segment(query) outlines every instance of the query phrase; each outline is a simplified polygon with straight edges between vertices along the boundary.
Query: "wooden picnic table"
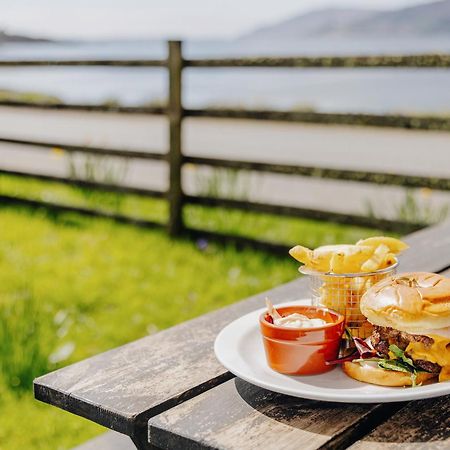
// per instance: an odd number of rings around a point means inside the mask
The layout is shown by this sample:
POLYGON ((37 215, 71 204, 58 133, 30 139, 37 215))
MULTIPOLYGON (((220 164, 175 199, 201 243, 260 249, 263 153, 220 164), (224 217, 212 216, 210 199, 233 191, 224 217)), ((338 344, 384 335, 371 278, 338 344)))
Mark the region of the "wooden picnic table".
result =
MULTIPOLYGON (((246 313, 261 307, 267 295, 276 303, 300 298, 309 292, 306 278, 299 279, 224 308, 40 377, 34 383, 35 398, 91 420, 118 432, 128 435, 139 449, 252 449, 260 447, 266 449, 289 449, 350 448, 354 450, 391 449, 395 450, 450 449, 450 396, 414 402, 367 404, 328 403, 301 399, 271 392, 252 385, 236 377, 221 366, 214 356, 213 345, 217 333, 227 324, 246 313)), ((409 235, 405 240, 412 246, 401 258, 400 271, 422 270, 450 275, 450 221, 409 235)))

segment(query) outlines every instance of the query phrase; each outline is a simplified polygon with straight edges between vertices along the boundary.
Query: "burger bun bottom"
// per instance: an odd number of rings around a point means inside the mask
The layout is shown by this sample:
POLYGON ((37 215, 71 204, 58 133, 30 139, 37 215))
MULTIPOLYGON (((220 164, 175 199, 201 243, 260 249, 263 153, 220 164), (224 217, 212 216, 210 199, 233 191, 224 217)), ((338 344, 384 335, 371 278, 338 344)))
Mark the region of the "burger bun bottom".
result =
MULTIPOLYGON (((410 375, 406 373, 382 369, 371 363, 363 363, 345 362, 342 367, 345 374, 359 381, 377 385, 395 387, 412 386, 412 380, 410 375)), ((416 384, 423 384, 431 381, 432 379, 437 377, 437 374, 433 374, 425 372, 418 372, 416 380, 416 384)))

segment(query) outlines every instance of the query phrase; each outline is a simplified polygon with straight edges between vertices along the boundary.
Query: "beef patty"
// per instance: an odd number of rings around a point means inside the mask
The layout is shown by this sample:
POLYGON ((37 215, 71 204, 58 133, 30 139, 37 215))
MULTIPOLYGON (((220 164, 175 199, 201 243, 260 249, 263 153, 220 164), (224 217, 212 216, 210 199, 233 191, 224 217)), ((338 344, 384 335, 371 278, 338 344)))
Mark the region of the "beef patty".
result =
MULTIPOLYGON (((429 347, 434 343, 433 339, 427 336, 419 335, 415 335, 404 332, 388 327, 383 327, 374 325, 374 330, 370 338, 370 340, 373 346, 378 352, 384 356, 389 357, 389 346, 393 344, 397 345, 401 350, 405 350, 410 342, 418 342, 423 343, 425 347, 429 347)), ((435 363, 423 360, 414 360, 415 365, 421 369, 433 373, 439 373, 441 369, 441 366, 435 363)))

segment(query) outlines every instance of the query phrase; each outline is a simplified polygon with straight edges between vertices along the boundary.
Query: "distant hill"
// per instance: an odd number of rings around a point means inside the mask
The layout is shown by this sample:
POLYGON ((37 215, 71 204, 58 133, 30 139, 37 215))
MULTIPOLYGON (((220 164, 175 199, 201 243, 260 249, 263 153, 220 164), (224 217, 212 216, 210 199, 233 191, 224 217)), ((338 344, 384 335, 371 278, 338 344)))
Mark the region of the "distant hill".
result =
POLYGON ((37 42, 35 43, 42 42, 50 42, 50 41, 46 39, 36 38, 26 36, 16 35, 10 34, 0 30, 0 44, 4 43, 13 42, 37 42))
POLYGON ((243 36, 242 39, 261 39, 290 40, 307 37, 358 36, 430 36, 446 34, 450 36, 450 0, 445 0, 391 11, 378 11, 358 9, 323 9, 300 15, 277 24, 260 28, 243 36))

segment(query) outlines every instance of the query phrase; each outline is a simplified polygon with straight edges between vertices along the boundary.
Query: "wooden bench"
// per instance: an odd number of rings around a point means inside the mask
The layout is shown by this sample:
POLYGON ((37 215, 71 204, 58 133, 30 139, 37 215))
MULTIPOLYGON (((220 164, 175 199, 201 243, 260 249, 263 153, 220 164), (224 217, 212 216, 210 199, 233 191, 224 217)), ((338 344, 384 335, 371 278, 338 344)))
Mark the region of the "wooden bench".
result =
MULTIPOLYGON (((236 378, 218 363, 213 352, 213 343, 217 334, 225 325, 241 315, 261 307, 267 295, 276 302, 292 300, 308 294, 307 279, 299 279, 214 312, 64 368, 36 379, 34 384, 35 398, 87 418, 104 426, 129 436, 138 448, 193 449, 251 449, 259 447, 266 449, 291 449, 344 448, 369 449, 395 445, 394 449, 450 448, 449 397, 429 401, 392 404, 338 404, 304 400, 270 392, 236 378)), ((405 239, 411 247, 401 260, 401 271, 420 270, 450 274, 450 223, 444 223, 412 234, 405 239)))

